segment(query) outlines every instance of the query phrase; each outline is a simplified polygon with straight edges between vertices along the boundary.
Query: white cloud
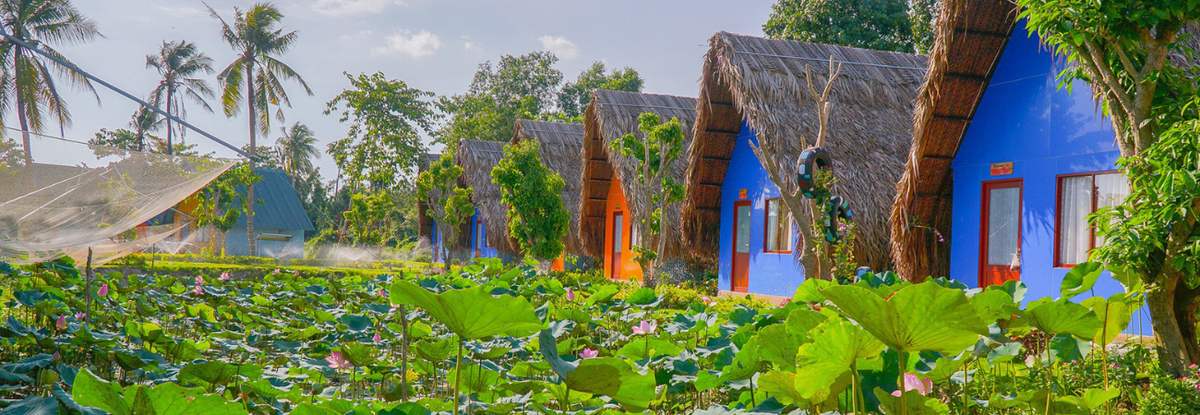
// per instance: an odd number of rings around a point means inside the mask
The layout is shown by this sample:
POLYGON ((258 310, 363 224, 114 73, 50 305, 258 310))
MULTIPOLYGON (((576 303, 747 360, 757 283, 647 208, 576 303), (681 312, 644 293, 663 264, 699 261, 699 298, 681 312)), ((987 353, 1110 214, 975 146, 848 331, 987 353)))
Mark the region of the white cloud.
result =
POLYGON ((553 53, 557 56, 563 59, 572 59, 578 55, 578 48, 576 44, 564 37, 558 36, 546 35, 539 37, 543 50, 549 51, 553 53))
POLYGON ((442 45, 440 38, 435 34, 424 30, 417 32, 405 31, 386 36, 384 45, 374 48, 371 52, 377 55, 388 55, 395 54, 406 55, 413 58, 419 58, 431 55, 439 49, 442 45))
POLYGON ((206 11, 198 7, 194 7, 181 5, 157 5, 156 8, 168 16, 176 18, 190 18, 206 16, 207 15, 206 11))
POLYGON ((476 50, 480 45, 468 36, 461 36, 462 45, 463 49, 467 51, 471 51, 476 50))
POLYGON ((405 4, 399 0, 315 0, 312 6, 313 10, 321 14, 332 16, 345 16, 378 13, 392 5, 400 5, 405 4))

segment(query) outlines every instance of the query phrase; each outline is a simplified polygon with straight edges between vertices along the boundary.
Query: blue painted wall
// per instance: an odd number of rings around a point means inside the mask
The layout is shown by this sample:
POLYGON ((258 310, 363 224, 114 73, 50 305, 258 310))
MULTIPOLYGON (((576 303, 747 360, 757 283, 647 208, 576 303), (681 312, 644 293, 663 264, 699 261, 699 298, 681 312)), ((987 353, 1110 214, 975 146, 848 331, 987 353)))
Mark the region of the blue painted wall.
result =
MULTIPOLYGON (((743 122, 736 140, 735 146, 721 190, 721 213, 719 255, 718 264, 719 290, 731 290, 732 262, 733 206, 739 199, 740 189, 747 189, 746 199, 751 201, 751 219, 748 291, 752 293, 791 297, 799 284, 803 281, 804 269, 792 254, 764 253, 765 211, 765 200, 779 196, 779 189, 769 178, 750 147, 750 141, 757 142, 756 135, 747 123, 743 122)), ((798 231, 793 224, 793 249, 796 245, 798 231)))
MULTIPOLYGON (((260 235, 266 233, 270 234, 291 235, 290 239, 285 241, 258 239, 257 244, 257 255, 262 257, 283 258, 302 258, 304 254, 304 231, 297 229, 292 230, 278 229, 265 229, 256 227, 255 232, 260 235)), ((237 226, 226 232, 225 247, 226 255, 237 256, 244 256, 249 255, 247 232, 245 226, 237 226)))
POLYGON ((479 222, 479 213, 477 209, 475 213, 470 220, 470 233, 469 240, 472 254, 475 252, 474 248, 479 246, 478 257, 499 257, 499 253, 496 249, 489 246, 486 237, 491 230, 486 229, 486 224, 479 222))
MULTIPOLYGON (((1087 83, 1078 80, 1073 86, 1074 94, 1057 87, 1056 75, 1065 63, 1053 57, 1020 22, 1010 38, 952 163, 953 187, 950 270, 951 277, 972 287, 978 286, 980 247, 982 188, 984 181, 1023 178, 1022 240, 1021 245, 1021 279, 1029 288, 1025 302, 1044 297, 1057 297, 1061 281, 1068 269, 1054 267, 1053 259, 1055 239, 1057 175, 1112 170, 1119 155, 1110 121, 1103 117, 1091 97, 1087 83), (1013 161, 1013 175, 990 176, 990 163, 1013 161)), ((1122 288, 1110 278, 1104 276, 1094 289, 1094 295, 1108 295, 1120 292, 1122 288)), ((1136 316, 1130 328, 1137 329, 1138 321, 1136 316)), ((1143 325, 1149 331, 1147 320, 1143 325)))

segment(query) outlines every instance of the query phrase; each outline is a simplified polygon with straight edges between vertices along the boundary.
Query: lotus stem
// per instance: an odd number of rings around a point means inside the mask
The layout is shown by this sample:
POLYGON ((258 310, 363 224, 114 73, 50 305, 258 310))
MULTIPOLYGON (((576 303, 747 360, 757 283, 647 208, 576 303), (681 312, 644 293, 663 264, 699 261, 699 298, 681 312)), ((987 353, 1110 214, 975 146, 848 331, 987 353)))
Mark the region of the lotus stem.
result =
POLYGON ((456 362, 456 377, 454 386, 453 409, 453 415, 457 415, 459 412, 459 390, 461 379, 461 373, 462 359, 463 345, 464 341, 460 337, 458 340, 458 348, 456 362))

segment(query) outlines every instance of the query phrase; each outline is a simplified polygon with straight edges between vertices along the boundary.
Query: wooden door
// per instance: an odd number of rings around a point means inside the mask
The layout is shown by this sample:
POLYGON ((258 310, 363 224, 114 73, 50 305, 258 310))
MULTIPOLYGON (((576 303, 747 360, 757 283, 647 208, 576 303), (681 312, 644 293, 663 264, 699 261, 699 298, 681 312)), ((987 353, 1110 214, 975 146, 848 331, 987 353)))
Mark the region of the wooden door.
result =
POLYGON ((621 279, 622 257, 624 249, 624 237, 623 232, 624 224, 622 212, 614 212, 612 220, 612 239, 610 248, 611 260, 609 277, 613 279, 621 279))
POLYGON ((1007 281, 1020 279, 1022 207, 1022 179, 984 182, 982 207, 980 272, 979 287, 985 287, 991 285, 1002 284, 1007 281))
POLYGON ((749 266, 751 217, 751 205, 749 201, 739 201, 734 204, 733 218, 732 222, 733 226, 732 239, 733 245, 731 279, 731 290, 737 292, 746 292, 748 288, 748 270, 749 266))

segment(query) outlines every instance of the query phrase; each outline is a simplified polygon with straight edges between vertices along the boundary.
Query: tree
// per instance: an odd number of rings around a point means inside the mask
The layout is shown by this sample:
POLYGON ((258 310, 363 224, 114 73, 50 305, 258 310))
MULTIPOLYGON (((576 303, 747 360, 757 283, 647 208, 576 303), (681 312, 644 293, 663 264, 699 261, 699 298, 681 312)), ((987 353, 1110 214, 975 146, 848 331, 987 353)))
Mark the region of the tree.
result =
MULTIPOLYGON (((90 81, 74 68, 42 57, 35 52, 10 42, 2 42, 0 46, 0 71, 4 72, 0 80, 0 108, 10 108, 15 106, 22 134, 25 161, 32 165, 30 131, 41 132, 44 128, 44 110, 55 118, 61 128, 70 123, 71 115, 51 71, 55 71, 74 85, 95 93, 90 81)), ((60 58, 66 58, 52 46, 59 44, 77 44, 89 41, 100 35, 94 22, 82 15, 69 0, 0 0, 0 23, 4 32, 29 44, 37 45, 40 49, 60 58)))
MULTIPOLYGON (((209 6, 209 13, 222 24, 222 39, 238 53, 238 57, 218 74, 218 80, 222 87, 222 106, 227 117, 236 116, 240 110, 239 102, 244 96, 249 126, 249 151, 252 165, 256 154, 256 134, 261 131, 264 135, 269 131, 271 106, 278 107, 276 118, 283 120, 282 105, 290 106, 290 99, 281 82, 292 79, 302 86, 308 95, 312 95, 312 91, 298 73, 275 57, 289 50, 299 36, 296 31, 285 31, 277 27, 283 17, 282 13, 270 3, 257 3, 245 12, 235 7, 235 16, 232 26, 209 6)), ((256 240, 253 223, 254 210, 247 209, 248 250, 250 255, 256 255, 256 240)), ((247 204, 254 200, 254 188, 252 183, 247 190, 247 204)))
POLYGON ((445 269, 449 271, 451 246, 458 238, 458 230, 472 215, 475 209, 471 201, 472 189, 458 184, 464 170, 453 159, 455 152, 452 148, 446 150, 440 157, 419 174, 417 181, 418 197, 428 205, 426 214, 433 219, 443 242, 442 258, 445 269))
POLYGON ((665 122, 655 113, 646 112, 639 115, 638 120, 642 138, 630 133, 610 142, 613 150, 635 161, 638 172, 636 179, 632 184, 636 194, 648 195, 653 209, 635 223, 641 240, 632 242, 636 260, 643 269, 643 284, 654 285, 656 265, 665 252, 667 238, 663 237, 662 217, 684 198, 684 187, 671 176, 671 166, 682 154, 685 134, 679 120, 674 117, 665 122))
POLYGON ((281 135, 276 144, 277 157, 282 168, 295 183, 302 176, 308 176, 316 173, 312 159, 319 158, 319 151, 316 145, 317 139, 313 132, 304 124, 297 122, 290 127, 281 129, 281 135))
MULTIPOLYGON (((162 78, 151 93, 151 101, 156 107, 165 104, 162 108, 167 114, 181 118, 186 118, 187 114, 184 97, 212 113, 212 109, 207 100, 214 96, 214 92, 205 80, 197 76, 213 73, 212 60, 200 51, 195 44, 187 41, 165 42, 164 40, 157 55, 146 55, 146 67, 155 69, 162 78)), ((186 130, 182 125, 174 126, 168 116, 166 122, 166 142, 169 153, 174 144, 174 130, 178 127, 181 142, 186 130)))
POLYGON ((385 191, 372 191, 374 192, 356 193, 352 195, 349 207, 343 214, 350 238, 356 245, 382 247, 391 240, 395 232, 396 203, 391 194, 385 191))
POLYGON ((155 113, 143 107, 139 107, 132 116, 127 128, 109 129, 101 128, 87 144, 100 147, 94 150, 98 156, 113 154, 114 152, 135 151, 141 152, 146 150, 147 140, 151 145, 151 149, 162 149, 165 145, 160 137, 154 134, 162 125, 162 119, 155 113))
POLYGON ((505 141, 511 138, 512 128, 517 118, 534 118, 554 107, 558 94, 558 88, 564 76, 552 66, 559 60, 550 52, 532 52, 521 56, 504 55, 494 67, 491 62, 485 62, 480 65, 466 93, 457 96, 441 98, 437 107, 450 118, 441 130, 438 139, 449 146, 463 139, 475 139, 505 141))
POLYGON ((341 175, 346 175, 346 185, 351 191, 389 189, 406 180, 410 181, 425 150, 420 138, 422 132, 430 133, 437 114, 430 99, 432 93, 411 87, 402 80, 388 80, 382 73, 352 75, 346 74, 352 88, 343 91, 328 103, 326 113, 340 112, 340 121, 351 123, 346 136, 328 145, 328 150, 338 167, 341 175))
POLYGON ((217 233, 210 238, 210 249, 224 257, 225 251, 225 235, 236 223, 238 219, 245 210, 249 208, 250 203, 242 200, 237 187, 252 185, 260 179, 254 172, 248 162, 232 168, 224 173, 197 193, 197 206, 194 214, 197 228, 211 227, 217 233))
POLYGON ((1183 28, 1200 22, 1200 5, 1193 2, 1165 2, 1142 0, 1118 0, 1102 2, 1083 0, 1019 0, 1020 15, 1040 38, 1072 64, 1059 75, 1065 86, 1074 78, 1088 81, 1113 124, 1122 159, 1118 164, 1130 181, 1130 196, 1114 209, 1100 211, 1091 218, 1105 244, 1093 251, 1092 258, 1103 263, 1128 285, 1143 283, 1155 333, 1161 346, 1158 353, 1163 368, 1175 375, 1183 374, 1188 364, 1200 362, 1200 345, 1197 338, 1197 310, 1200 304, 1200 189, 1196 185, 1200 170, 1195 161, 1200 155, 1195 139, 1200 130, 1196 82, 1193 75, 1196 61, 1188 61, 1195 47, 1184 43, 1183 28))
MULTIPOLYGON (((779 189, 780 196, 789 215, 794 223, 811 237, 800 238, 800 244, 796 251, 800 256, 807 275, 816 276, 828 276, 832 274, 834 247, 816 241, 824 241, 813 228, 820 223, 817 216, 819 212, 815 203, 805 202, 803 191, 796 182, 795 178, 783 164, 790 161, 783 155, 788 153, 787 147, 795 144, 782 140, 760 140, 751 144, 751 149, 771 180, 779 189)), ((812 72, 810 66, 805 67, 805 83, 807 95, 801 102, 812 105, 816 119, 804 121, 816 125, 817 129, 814 137, 796 137, 799 148, 814 147, 823 147, 828 134, 829 120, 832 109, 830 102, 830 95, 840 75, 841 66, 831 56, 824 86, 818 90, 816 86, 817 78, 812 72)), ((817 176, 824 189, 836 180, 831 173, 817 176)))
POLYGON ((542 163, 539 143, 534 140, 522 140, 505 146, 502 158, 491 171, 492 181, 500 188, 501 202, 507 209, 508 225, 508 235, 517 242, 521 251, 526 255, 543 262, 552 260, 561 256, 565 248, 563 240, 567 233, 570 216, 564 205, 561 195, 565 183, 562 177, 542 163))
MULTIPOLYGON (((915 51, 914 37, 924 39, 933 27, 922 28, 929 31, 917 35, 910 16, 909 0, 779 0, 773 7, 767 22, 763 26, 764 31, 770 38, 785 39, 834 44, 871 49, 911 52, 915 51)), ((918 14, 925 14, 932 0, 912 0, 918 14)))
POLYGON ((919 54, 928 54, 934 42, 934 30, 940 9, 941 5, 940 0, 910 0, 908 14, 910 22, 913 47, 914 51, 919 54))
POLYGON ((644 85, 644 81, 636 70, 628 67, 608 72, 603 62, 596 61, 589 68, 580 73, 575 81, 566 83, 558 94, 558 106, 565 119, 574 119, 580 117, 590 102, 594 90, 599 89, 636 92, 640 92, 644 85))

